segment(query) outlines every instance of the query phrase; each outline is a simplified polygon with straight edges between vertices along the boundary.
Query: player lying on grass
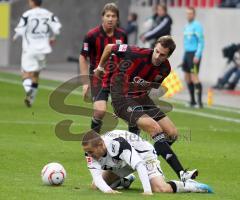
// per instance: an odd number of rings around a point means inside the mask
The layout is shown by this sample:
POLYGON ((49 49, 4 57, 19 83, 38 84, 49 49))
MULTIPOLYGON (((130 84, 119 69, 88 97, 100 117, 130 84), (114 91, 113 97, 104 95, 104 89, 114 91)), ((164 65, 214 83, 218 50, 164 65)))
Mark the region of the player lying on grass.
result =
POLYGON ((87 133, 84 137, 82 142, 83 148, 86 153, 88 168, 93 178, 93 184, 100 190, 105 193, 120 193, 115 189, 120 185, 124 187, 129 186, 134 179, 130 180, 129 184, 126 183, 126 178, 123 178, 136 171, 137 172, 142 184, 145 195, 150 195, 154 192, 163 192, 167 193, 184 192, 189 192, 212 193, 211 189, 208 185, 194 181, 190 179, 184 182, 175 180, 166 182, 162 171, 160 167, 160 162, 157 158, 154 148, 151 144, 135 134, 122 130, 114 130, 101 136, 95 132, 92 131, 87 133))

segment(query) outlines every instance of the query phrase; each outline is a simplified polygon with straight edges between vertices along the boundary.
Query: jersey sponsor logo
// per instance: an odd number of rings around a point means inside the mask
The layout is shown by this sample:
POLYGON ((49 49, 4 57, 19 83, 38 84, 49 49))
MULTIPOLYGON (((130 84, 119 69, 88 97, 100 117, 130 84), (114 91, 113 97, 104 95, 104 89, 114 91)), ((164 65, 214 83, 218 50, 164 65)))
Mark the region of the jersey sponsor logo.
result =
POLYGON ((116 40, 116 44, 120 44, 121 46, 122 42, 119 38, 119 40, 116 40))
POLYGON ((89 47, 88 49, 88 43, 84 43, 83 48, 85 51, 88 51, 89 47))
POLYGON ((88 166, 89 164, 90 166, 93 162, 93 158, 88 156, 86 158, 88 166))
POLYGON ((142 86, 145 86, 149 85, 149 82, 148 82, 140 77, 138 76, 137 76, 133 78, 134 83, 136 83, 142 86))
POLYGON ((127 49, 128 45, 127 44, 123 44, 119 46, 119 50, 117 51, 121 52, 125 52, 127 49))

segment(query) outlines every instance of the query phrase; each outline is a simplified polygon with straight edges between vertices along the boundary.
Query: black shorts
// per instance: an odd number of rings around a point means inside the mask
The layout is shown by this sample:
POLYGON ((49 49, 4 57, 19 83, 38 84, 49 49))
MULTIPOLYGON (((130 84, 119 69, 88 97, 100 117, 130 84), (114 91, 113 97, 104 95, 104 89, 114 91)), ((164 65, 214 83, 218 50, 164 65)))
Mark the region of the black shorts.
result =
POLYGON ((92 96, 93 103, 94 102, 99 101, 108 101, 109 93, 109 89, 107 88, 101 88, 97 90, 95 89, 96 90, 91 90, 92 96))
POLYGON ((146 114, 152 118, 156 121, 158 121, 166 116, 155 104, 150 97, 146 96, 138 98, 128 98, 112 99, 112 103, 114 110, 115 114, 129 123, 129 124, 134 126, 139 118, 146 114))
POLYGON ((102 88, 102 79, 96 77, 92 75, 91 77, 90 75, 90 84, 91 94, 91 98, 93 102, 102 100, 107 101, 108 101, 109 93, 109 89, 107 88, 102 88))
POLYGON ((195 52, 186 52, 184 56, 184 58, 182 68, 184 72, 188 73, 192 73, 197 74, 199 73, 199 70, 201 59, 198 64, 194 64, 193 61, 194 55, 195 57, 195 52))

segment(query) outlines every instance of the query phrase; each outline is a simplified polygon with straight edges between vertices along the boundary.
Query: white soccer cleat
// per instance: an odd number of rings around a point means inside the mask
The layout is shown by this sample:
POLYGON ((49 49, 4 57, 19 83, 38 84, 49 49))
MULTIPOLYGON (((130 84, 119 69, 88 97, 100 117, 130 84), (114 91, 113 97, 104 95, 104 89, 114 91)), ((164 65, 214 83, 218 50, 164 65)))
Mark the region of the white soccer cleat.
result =
POLYGON ((213 193, 213 192, 212 188, 208 185, 203 183, 200 183, 196 181, 190 179, 186 181, 185 184, 185 188, 189 190, 189 192, 202 193, 213 193))
POLYGON ((198 175, 198 171, 199 170, 195 169, 190 171, 184 170, 180 171, 180 179, 183 183, 184 182, 190 179, 195 179, 198 175))

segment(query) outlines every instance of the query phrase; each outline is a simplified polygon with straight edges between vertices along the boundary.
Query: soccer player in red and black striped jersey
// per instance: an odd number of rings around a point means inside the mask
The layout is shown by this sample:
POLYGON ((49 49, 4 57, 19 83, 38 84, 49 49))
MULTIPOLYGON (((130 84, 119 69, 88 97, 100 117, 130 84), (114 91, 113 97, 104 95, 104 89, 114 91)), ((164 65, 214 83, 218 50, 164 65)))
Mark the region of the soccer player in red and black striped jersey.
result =
MULTIPOLYGON (((105 69, 105 64, 113 53, 120 59, 112 70, 111 75, 110 89, 111 89, 112 104, 117 115, 119 117, 131 124, 135 124, 149 134, 154 140, 154 146, 157 154, 162 156, 169 164, 183 181, 190 178, 194 178, 198 174, 197 170, 188 171, 184 170, 176 155, 170 147, 176 139, 178 134, 175 126, 171 120, 166 115, 161 108, 158 107, 149 96, 148 93, 149 89, 154 88, 158 88, 162 82, 168 75, 170 73, 171 69, 168 59, 176 48, 176 45, 171 36, 163 36, 158 39, 155 45, 154 49, 147 49, 130 46, 124 44, 122 45, 110 44, 106 46, 100 61, 99 65, 95 71, 95 76, 100 76, 105 69)), ((107 86, 105 82, 103 80, 103 86, 107 86)), ((104 77, 110 73, 105 73, 104 77)))
MULTIPOLYGON (((104 6, 102 13, 102 24, 90 30, 86 35, 84 39, 82 48, 81 53, 79 58, 80 66, 80 72, 82 76, 93 75, 93 71, 98 65, 102 54, 104 49, 107 44, 127 44, 127 37, 125 32, 121 29, 117 27, 118 22, 119 18, 119 11, 117 6, 113 3, 109 3, 104 6), (89 60, 89 66, 87 65, 89 60)), ((109 88, 102 89, 102 81, 99 81, 99 79, 92 76, 90 76, 90 87, 88 83, 83 83, 83 97, 86 98, 89 90, 91 87, 91 97, 93 101, 93 105, 94 111, 91 126, 92 129, 99 133, 101 128, 103 118, 107 107, 107 103, 109 92, 109 88)))

